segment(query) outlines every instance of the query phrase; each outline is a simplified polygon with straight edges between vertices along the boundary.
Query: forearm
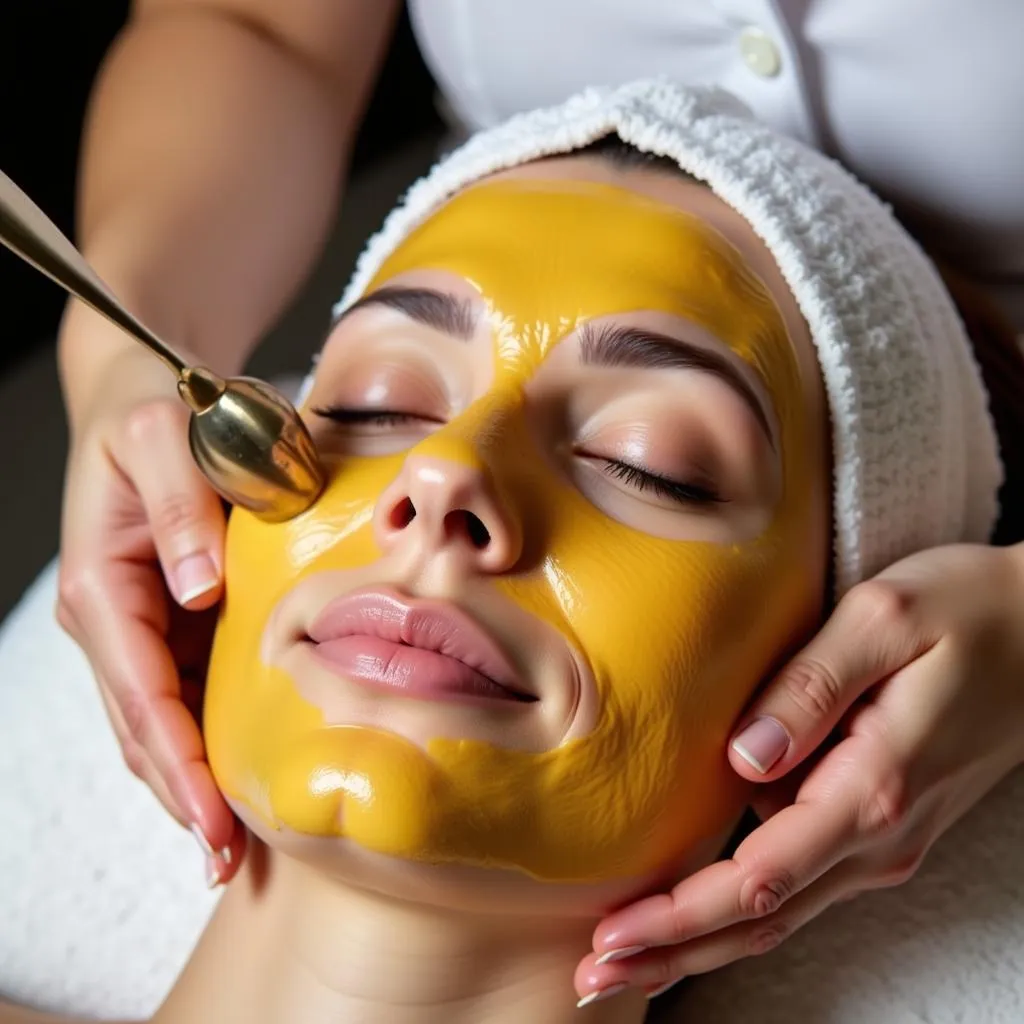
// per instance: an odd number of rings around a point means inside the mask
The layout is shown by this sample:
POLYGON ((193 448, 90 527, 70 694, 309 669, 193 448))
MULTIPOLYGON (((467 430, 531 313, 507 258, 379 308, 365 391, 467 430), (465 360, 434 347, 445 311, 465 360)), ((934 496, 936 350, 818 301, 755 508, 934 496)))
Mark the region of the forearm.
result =
MULTIPOLYGON (((345 47, 362 50, 349 72, 297 51, 292 41, 265 31, 266 27, 203 3, 156 3, 137 14, 111 52, 96 86, 84 137, 78 241, 102 277, 156 331, 217 369, 235 371, 302 281, 321 246, 337 200, 344 163, 380 55, 366 53, 369 43, 381 50, 387 34, 382 30, 345 47)), ((77 330, 91 313, 72 306, 62 331, 61 366, 72 419, 76 401, 92 392, 96 368, 125 341, 115 333, 77 330)))

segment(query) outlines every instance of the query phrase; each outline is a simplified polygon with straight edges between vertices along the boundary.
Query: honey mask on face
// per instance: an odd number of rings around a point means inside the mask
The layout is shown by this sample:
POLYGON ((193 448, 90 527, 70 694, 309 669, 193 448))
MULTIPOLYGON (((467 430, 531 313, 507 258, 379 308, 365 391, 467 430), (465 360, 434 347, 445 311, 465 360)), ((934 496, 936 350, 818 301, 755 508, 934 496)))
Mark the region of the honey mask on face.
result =
MULTIPOLYGON (((320 503, 295 521, 271 526, 237 510, 231 515, 226 556, 227 594, 210 665, 204 722, 210 762, 221 788, 260 835, 281 827, 315 836, 344 837, 374 852, 412 860, 513 869, 546 881, 597 882, 659 873, 731 826, 746 796, 724 755, 730 728, 762 677, 817 613, 824 580, 814 498, 823 485, 808 439, 823 428, 808 416, 797 359, 776 303, 736 248, 696 216, 621 188, 584 181, 504 180, 476 185, 452 200, 408 237, 382 267, 366 294, 411 273, 430 271, 467 284, 483 311, 484 338, 450 344, 489 347, 486 374, 440 370, 430 388, 434 422, 403 451, 339 457, 320 503), (777 419, 764 461, 778 460, 778 483, 757 530, 707 540, 706 522, 728 521, 728 503, 694 510, 665 501, 655 528, 607 503, 589 462, 578 473, 575 448, 591 443, 572 433, 573 373, 612 374, 615 369, 579 369, 585 325, 643 314, 677 318, 723 343, 762 384, 777 419), (382 693, 371 717, 352 718, 315 697, 308 662, 282 623, 308 595, 334 596, 368 584, 390 585, 410 594, 451 600, 483 625, 538 687, 541 698, 519 733, 460 731, 446 706, 429 707, 414 736, 404 735, 402 711, 416 700, 382 693), (515 548, 505 565, 466 562, 393 524, 388 547, 374 521, 402 501, 419 464, 461 473, 490 500, 515 548), (541 728, 547 694, 569 694, 558 729, 541 728), (560 395, 554 436, 539 428, 541 395, 560 395), (435 405, 447 387, 448 412, 438 417, 435 405)), ((308 406, 354 401, 345 389, 358 379, 380 408, 394 409, 407 380, 357 332, 357 315, 332 338, 308 406)), ((722 386, 707 373, 673 370, 682 406, 690 388, 722 386)), ((444 362, 447 340, 416 356, 444 362)), ((333 428, 318 422, 321 439, 333 428)))

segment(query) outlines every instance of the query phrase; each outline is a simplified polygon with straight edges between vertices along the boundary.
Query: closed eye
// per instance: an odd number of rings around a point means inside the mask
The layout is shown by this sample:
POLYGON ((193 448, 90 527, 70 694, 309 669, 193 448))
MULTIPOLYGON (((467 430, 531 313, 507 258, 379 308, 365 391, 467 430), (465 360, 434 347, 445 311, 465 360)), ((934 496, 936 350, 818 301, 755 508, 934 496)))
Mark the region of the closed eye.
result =
POLYGON ((597 459, 603 466, 605 472, 612 477, 621 481, 640 492, 648 491, 662 498, 668 499, 683 505, 703 505, 722 504, 726 501, 711 487, 707 485, 680 481, 652 473, 640 467, 619 460, 605 459, 597 459))
POLYGON ((368 425, 380 427, 388 427, 404 425, 414 421, 439 422, 432 418, 420 414, 397 410, 374 408, 357 408, 338 405, 334 406, 314 408, 311 412, 320 417, 342 425, 368 425))

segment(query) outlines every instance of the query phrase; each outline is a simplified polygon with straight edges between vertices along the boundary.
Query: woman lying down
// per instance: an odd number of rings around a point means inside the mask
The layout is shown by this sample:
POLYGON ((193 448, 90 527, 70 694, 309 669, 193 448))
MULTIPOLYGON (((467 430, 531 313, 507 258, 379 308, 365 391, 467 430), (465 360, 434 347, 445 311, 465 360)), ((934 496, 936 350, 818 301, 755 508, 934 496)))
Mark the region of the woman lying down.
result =
POLYGON ((937 273, 879 203, 831 162, 754 124, 726 95, 642 82, 518 118, 469 142, 415 187, 364 254, 301 406, 331 473, 322 500, 299 519, 276 527, 235 512, 229 527, 226 598, 210 667, 203 728, 219 786, 257 840, 155 1022, 276 1024, 642 1021, 653 993, 614 986, 592 992, 574 972, 602 915, 717 858, 749 797, 725 758, 726 741, 741 710, 774 664, 814 629, 834 597, 901 556, 945 542, 987 539, 996 521, 1001 468, 985 393, 969 343, 937 273))

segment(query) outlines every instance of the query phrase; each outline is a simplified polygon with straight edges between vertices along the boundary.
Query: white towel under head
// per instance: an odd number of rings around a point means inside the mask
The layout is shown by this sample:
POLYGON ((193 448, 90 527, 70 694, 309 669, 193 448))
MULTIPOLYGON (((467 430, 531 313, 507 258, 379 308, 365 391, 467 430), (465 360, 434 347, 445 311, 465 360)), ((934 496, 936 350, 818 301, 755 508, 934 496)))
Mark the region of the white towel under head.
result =
POLYGON ((471 138, 414 185, 365 249, 337 311, 354 302, 399 243, 458 190, 488 174, 546 156, 574 151, 612 133, 641 150, 672 158, 744 217, 772 252, 810 328, 824 379, 833 430, 835 583, 837 595, 907 554, 944 543, 988 540, 998 515, 997 492, 1003 478, 997 441, 979 371, 961 321, 933 265, 881 201, 832 160, 756 121, 741 103, 723 90, 684 88, 660 79, 609 89, 589 89, 559 106, 523 114, 471 138))

